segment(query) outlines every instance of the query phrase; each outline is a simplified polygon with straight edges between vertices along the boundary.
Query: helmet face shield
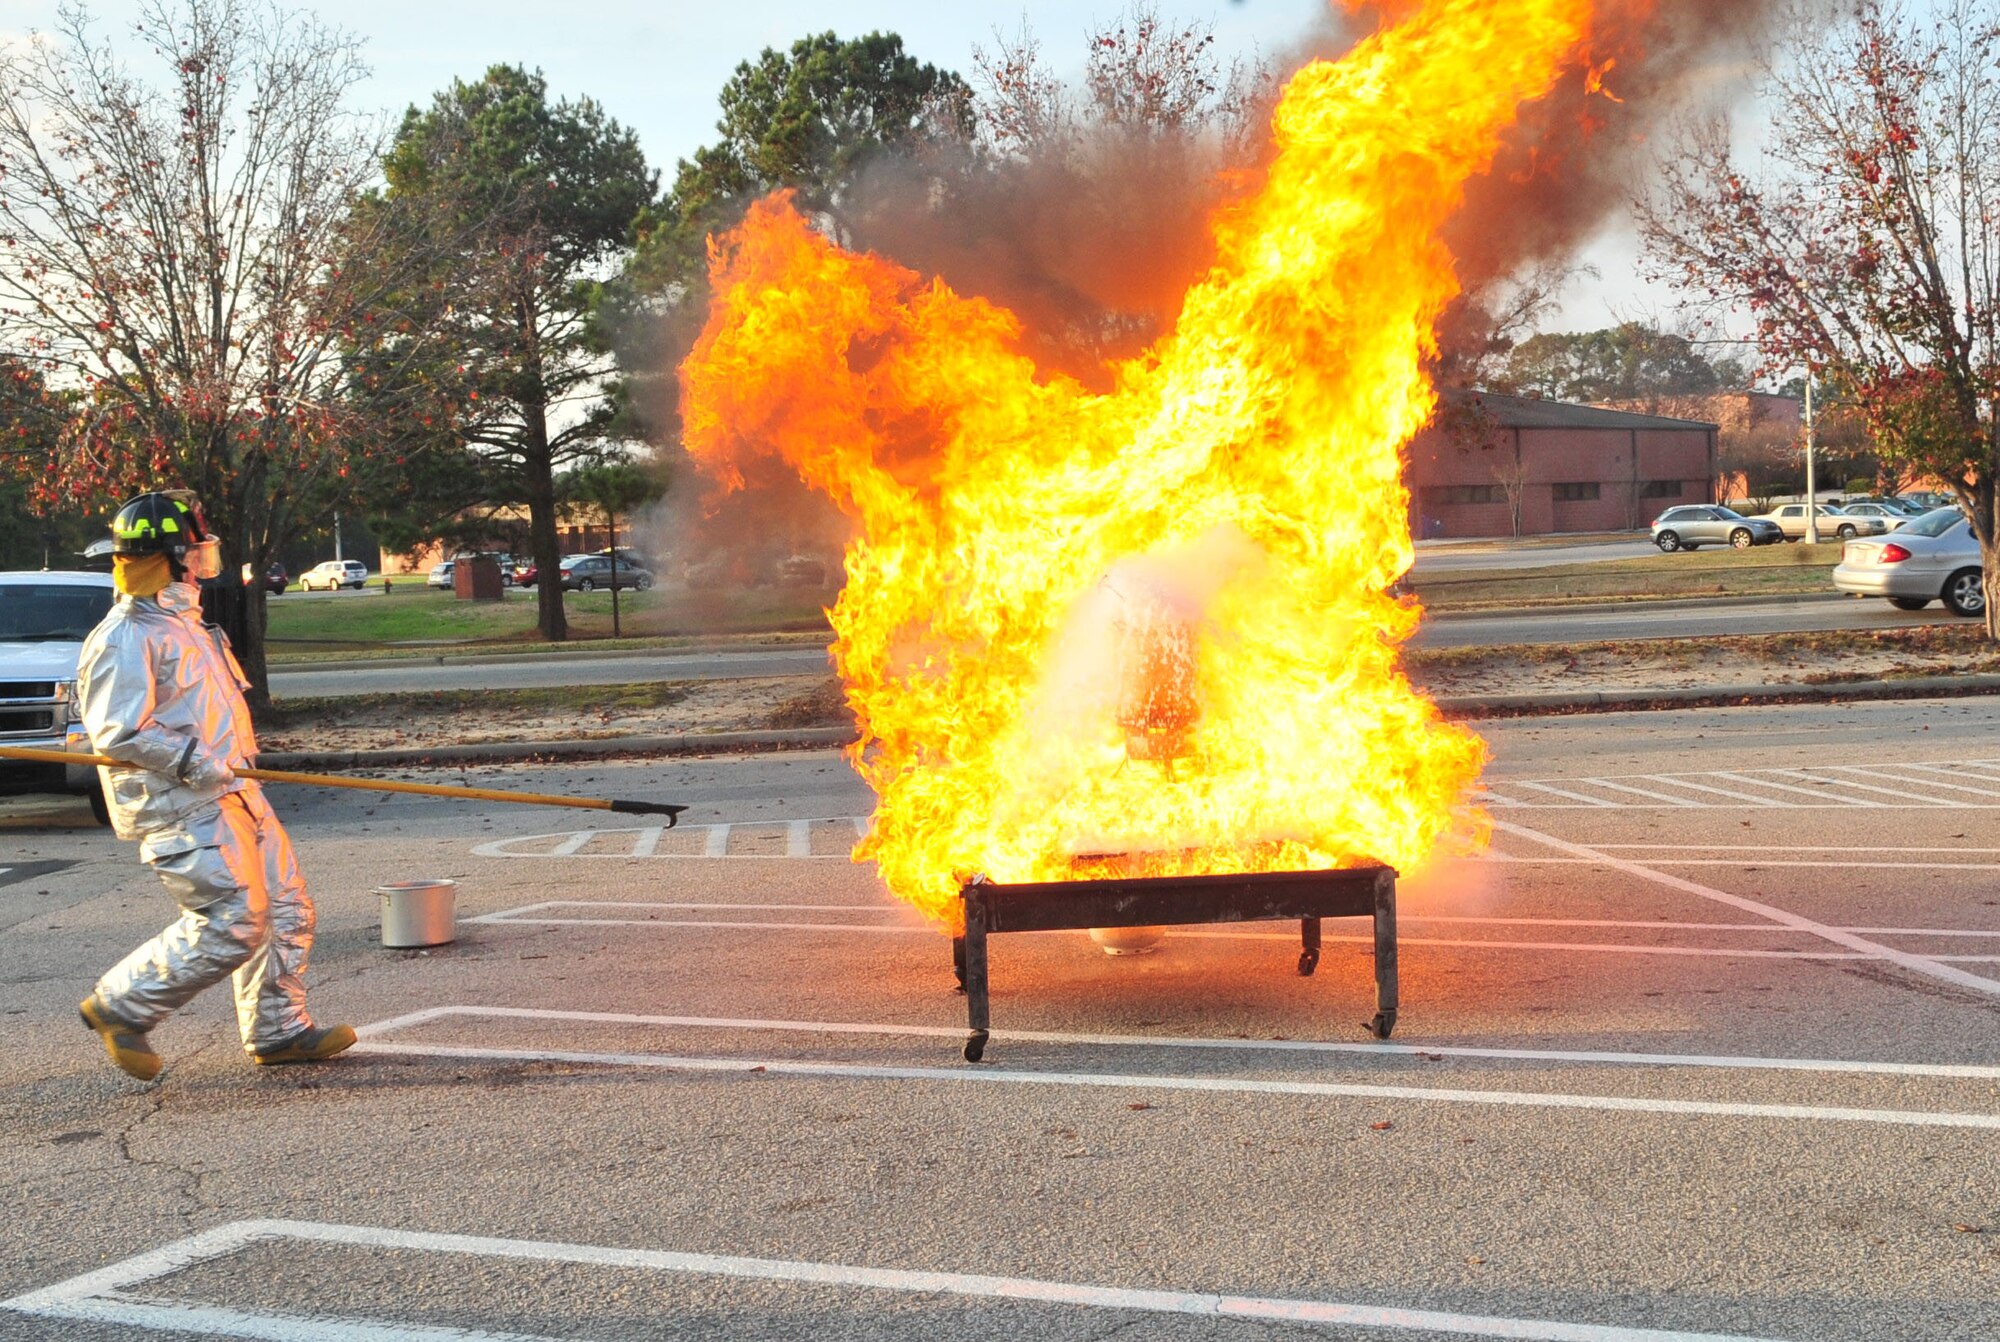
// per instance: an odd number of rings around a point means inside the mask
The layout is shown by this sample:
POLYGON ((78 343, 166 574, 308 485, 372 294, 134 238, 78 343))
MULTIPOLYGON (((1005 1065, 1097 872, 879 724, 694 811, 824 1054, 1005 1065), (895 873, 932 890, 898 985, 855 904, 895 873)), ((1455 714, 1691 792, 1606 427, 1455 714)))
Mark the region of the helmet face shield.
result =
POLYGON ((180 560, 189 580, 198 582, 219 577, 222 570, 221 547, 219 541, 210 538, 188 546, 180 560))

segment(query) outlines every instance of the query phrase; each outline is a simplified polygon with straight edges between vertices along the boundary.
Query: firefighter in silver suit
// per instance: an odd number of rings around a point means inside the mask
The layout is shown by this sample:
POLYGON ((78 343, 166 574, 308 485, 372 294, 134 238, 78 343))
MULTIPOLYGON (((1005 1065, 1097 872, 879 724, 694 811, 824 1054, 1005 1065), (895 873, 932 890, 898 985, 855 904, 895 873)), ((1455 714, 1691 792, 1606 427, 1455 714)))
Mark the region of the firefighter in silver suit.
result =
POLYGON ((182 910, 175 922, 104 975, 80 1010, 119 1068, 145 1081, 158 1075, 162 1062, 146 1037, 153 1027, 208 986, 232 975, 238 1023, 245 1048, 258 1064, 314 1062, 331 1057, 356 1042, 349 1026, 316 1027, 308 1013, 303 981, 316 917, 290 843, 257 783, 232 772, 255 757, 256 747, 241 670, 220 631, 202 623, 198 582, 220 571, 219 544, 205 526, 191 494, 148 492, 127 503, 111 524, 118 601, 85 642, 78 676, 83 719, 95 751, 120 763, 99 768, 114 828, 120 839, 139 841, 140 859, 156 873, 182 910))

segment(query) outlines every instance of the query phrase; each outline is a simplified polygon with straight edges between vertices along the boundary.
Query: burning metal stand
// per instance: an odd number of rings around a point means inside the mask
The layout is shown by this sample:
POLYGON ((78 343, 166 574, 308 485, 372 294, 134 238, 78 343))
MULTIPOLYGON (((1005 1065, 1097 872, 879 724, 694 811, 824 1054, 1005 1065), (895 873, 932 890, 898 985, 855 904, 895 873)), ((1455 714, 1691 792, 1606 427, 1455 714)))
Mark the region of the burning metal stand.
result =
POLYGON ((1374 1037, 1387 1040, 1394 1027, 1398 1006, 1395 894, 1395 872, 1385 866, 1339 870, 1000 884, 976 876, 961 888, 966 933, 953 941, 955 972, 968 1000, 969 1033, 963 1052, 968 1063, 982 1059, 990 1030, 987 938, 991 933, 1298 919, 1303 933, 1298 974, 1310 977, 1320 960, 1321 918, 1373 916, 1377 1012, 1367 1028, 1374 1037))

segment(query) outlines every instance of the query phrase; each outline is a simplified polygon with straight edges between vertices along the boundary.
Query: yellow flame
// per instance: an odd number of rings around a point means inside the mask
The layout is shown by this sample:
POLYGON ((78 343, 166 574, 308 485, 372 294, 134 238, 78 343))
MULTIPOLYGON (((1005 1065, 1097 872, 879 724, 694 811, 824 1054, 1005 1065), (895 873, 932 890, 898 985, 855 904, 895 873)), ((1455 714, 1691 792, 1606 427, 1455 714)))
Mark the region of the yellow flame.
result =
POLYGON ((1483 840, 1484 818, 1465 804, 1486 756, 1475 734, 1442 721, 1397 664, 1419 612, 1387 592, 1413 560, 1400 450, 1435 407, 1424 369, 1435 320, 1458 286, 1438 235, 1468 177, 1489 165, 1519 103, 1545 94, 1588 33, 1588 0, 1442 0, 1413 7, 1337 61, 1308 65, 1290 81, 1272 122, 1273 152, 1259 193, 1215 219, 1216 263, 1186 296, 1176 327, 1099 395, 1033 367, 1012 314, 874 256, 840 251, 774 196, 714 250, 715 301, 705 333, 682 370, 686 445, 722 481, 740 485, 749 459, 776 455, 859 520, 834 621, 837 663, 863 732, 853 758, 879 800, 856 860, 874 859, 891 890, 946 927, 956 924, 958 881, 975 871, 1003 880, 1058 879, 1094 871, 1079 855, 1146 852, 1146 871, 1285 869, 1379 861, 1410 871, 1451 833, 1483 840))

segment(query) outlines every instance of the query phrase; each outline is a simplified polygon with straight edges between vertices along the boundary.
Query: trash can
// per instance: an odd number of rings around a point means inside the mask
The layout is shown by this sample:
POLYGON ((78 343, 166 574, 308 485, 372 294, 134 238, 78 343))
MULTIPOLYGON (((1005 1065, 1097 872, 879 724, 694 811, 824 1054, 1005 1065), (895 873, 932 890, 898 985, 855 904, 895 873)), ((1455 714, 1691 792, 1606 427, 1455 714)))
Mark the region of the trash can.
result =
POLYGON ((450 944, 455 938, 455 902, 456 882, 448 879, 430 879, 393 883, 375 887, 382 904, 382 943, 387 948, 415 948, 450 944))

